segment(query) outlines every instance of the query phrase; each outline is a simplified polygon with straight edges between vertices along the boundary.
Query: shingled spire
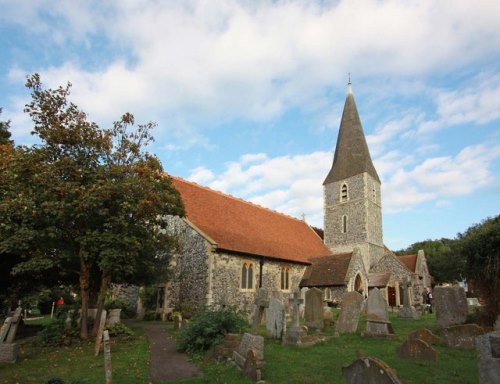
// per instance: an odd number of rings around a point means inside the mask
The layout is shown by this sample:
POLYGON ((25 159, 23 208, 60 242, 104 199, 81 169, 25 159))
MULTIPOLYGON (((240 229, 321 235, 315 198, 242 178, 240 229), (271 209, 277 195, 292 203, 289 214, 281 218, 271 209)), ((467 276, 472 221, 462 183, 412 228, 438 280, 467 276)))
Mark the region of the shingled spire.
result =
POLYGON ((373 164, 371 158, 361 123, 353 95, 350 81, 348 87, 348 92, 345 103, 339 131, 333 163, 332 167, 325 180, 323 185, 338 181, 366 172, 380 183, 380 180, 373 164))

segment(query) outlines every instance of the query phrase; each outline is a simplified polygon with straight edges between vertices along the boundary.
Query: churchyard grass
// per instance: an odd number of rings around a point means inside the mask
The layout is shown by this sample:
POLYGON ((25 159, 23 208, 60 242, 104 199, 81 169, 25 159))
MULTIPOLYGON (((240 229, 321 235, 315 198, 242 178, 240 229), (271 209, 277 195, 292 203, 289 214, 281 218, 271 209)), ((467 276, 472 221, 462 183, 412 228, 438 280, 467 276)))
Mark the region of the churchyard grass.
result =
MULTIPOLYGON (((104 361, 102 349, 98 357, 94 357, 94 341, 82 342, 78 341, 69 346, 55 347, 36 347, 32 345, 33 337, 16 340, 20 347, 20 355, 16 364, 0 364, 0 384, 35 384, 46 383, 49 379, 58 378, 64 380, 65 384, 90 384, 104 382, 104 361)), ((149 359, 149 348, 147 339, 142 330, 133 328, 135 335, 131 338, 122 338, 118 337, 111 340, 111 348, 113 375, 113 382, 120 384, 148 383, 149 359)), ((47 319, 37 321, 37 323, 45 323, 47 319)))

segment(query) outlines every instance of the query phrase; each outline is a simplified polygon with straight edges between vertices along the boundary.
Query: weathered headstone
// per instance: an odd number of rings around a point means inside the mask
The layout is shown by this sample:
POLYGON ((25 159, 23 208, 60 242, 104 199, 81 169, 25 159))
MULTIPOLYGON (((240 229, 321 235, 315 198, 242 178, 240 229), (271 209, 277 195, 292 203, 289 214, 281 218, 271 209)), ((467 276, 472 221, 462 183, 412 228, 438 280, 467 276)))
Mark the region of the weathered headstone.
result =
POLYGON ((0 343, 4 342, 4 341, 6 338, 10 328, 12 321, 12 317, 7 317, 4 322, 0 330, 0 343))
POLYGON ((104 357, 105 379, 105 383, 108 384, 112 384, 112 375, 111 358, 111 354, 110 343, 109 334, 108 330, 105 330, 103 334, 103 343, 104 357))
POLYGON ((370 336, 389 336, 394 334, 393 328, 388 316, 388 306, 386 301, 381 292, 376 287, 369 292, 367 303, 367 319, 365 335, 370 336))
POLYGON ((433 291, 433 298, 436 311, 437 328, 446 328, 450 326, 457 325, 465 323, 468 313, 468 309, 466 297, 464 289, 460 287, 436 287, 433 291))
POLYGON ((403 307, 399 309, 398 314, 398 318, 412 320, 418 319, 420 316, 415 307, 411 305, 409 286, 410 284, 407 278, 405 277, 402 284, 403 290, 403 307))
POLYGON ((336 324, 336 331, 339 333, 355 333, 357 329, 360 315, 364 300, 362 295, 356 291, 352 291, 345 294, 343 298, 339 317, 336 324))
POLYGON ((22 312, 22 307, 17 307, 12 317, 9 329, 8 330, 7 335, 5 339, 5 343, 12 343, 14 342, 17 331, 17 329, 21 320, 22 312))
POLYGON ((475 349, 475 338, 484 334, 485 333, 484 329, 476 324, 464 324, 462 325, 457 325, 446 328, 442 331, 445 342, 449 347, 463 349, 475 349))
POLYGON ((424 329, 419 329, 409 334, 408 337, 409 340, 418 339, 422 340, 429 344, 429 345, 436 344, 440 343, 442 341, 440 337, 432 333, 430 330, 423 328, 424 329))
POLYGON ((233 352, 233 359, 237 366, 247 375, 252 375, 261 379, 261 369, 264 364, 264 339, 262 336, 245 333, 242 339, 238 350, 233 352), (248 357, 250 360, 247 364, 248 357))
POLYGON ((103 336, 104 329, 106 320, 107 313, 106 309, 102 311, 97 335, 95 343, 95 356, 98 356, 103 336))
POLYGON ((261 370, 263 365, 263 361, 256 359, 254 351, 250 349, 247 354, 243 370, 244 375, 249 378, 255 382, 258 382, 262 380, 262 375, 261 370))
POLYGON ((220 344, 216 345, 213 351, 213 355, 216 360, 220 360, 225 359, 232 358, 234 351, 237 351, 241 342, 241 336, 242 335, 238 334, 229 333, 224 336, 224 341, 220 344))
POLYGON ((268 292, 266 288, 258 288, 257 295, 255 301, 255 307, 253 320, 252 327, 252 334, 258 334, 264 312, 264 311, 269 305, 268 292))
POLYGON ((371 356, 366 358, 357 358, 353 363, 348 366, 342 366, 342 374, 348 384, 401 384, 394 370, 381 360, 371 356))
POLYGON ((268 336, 277 339, 281 339, 283 334, 283 329, 284 307, 283 303, 279 299, 271 298, 267 309, 266 322, 266 327, 268 336))
POLYGON ((305 323, 307 327, 313 330, 317 330, 322 329, 324 325, 323 316, 323 294, 321 290, 315 287, 308 290, 305 295, 305 312, 304 310, 305 323))
POLYGON ((405 359, 421 361, 437 361, 438 357, 437 351, 433 348, 426 342, 418 338, 414 338, 406 341, 401 345, 396 348, 396 355, 401 358, 405 359))
POLYGON ((106 320, 106 327, 110 327, 117 323, 120 323, 121 321, 121 309, 115 309, 110 309, 106 320))
POLYGON ((290 305, 292 312, 292 326, 288 329, 286 331, 283 338, 283 345, 301 345, 301 339, 305 332, 300 326, 300 306, 304 300, 300 298, 300 292, 296 291, 293 296, 289 299, 290 305))
POLYGON ((500 331, 496 331, 480 336, 476 337, 475 342, 478 361, 478 372, 479 384, 495 384, 500 383, 500 331))

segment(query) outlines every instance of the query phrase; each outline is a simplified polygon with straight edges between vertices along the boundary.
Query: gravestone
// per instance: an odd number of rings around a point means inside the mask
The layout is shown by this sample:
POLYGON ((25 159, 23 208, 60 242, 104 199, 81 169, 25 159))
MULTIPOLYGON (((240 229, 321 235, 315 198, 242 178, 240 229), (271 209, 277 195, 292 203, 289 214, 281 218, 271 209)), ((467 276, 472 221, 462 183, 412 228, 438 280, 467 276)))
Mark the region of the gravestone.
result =
POLYGON ((5 320, 3 325, 0 331, 0 363, 15 363, 17 360, 19 349, 18 344, 14 342, 17 331, 18 326, 21 320, 22 312, 21 307, 18 307, 15 311, 13 315, 5 320))
POLYGON ((468 313, 468 309, 465 291, 460 287, 436 287, 433 291, 433 297, 436 314, 437 325, 440 329, 465 323, 468 313))
POLYGON ((364 300, 362 295, 356 291, 352 291, 345 294, 343 298, 339 317, 336 324, 336 331, 339 333, 355 333, 357 329, 360 315, 363 305, 364 300))
POLYGON ((300 298, 300 292, 296 291, 293 296, 289 300, 292 313, 292 326, 288 329, 286 331, 283 338, 283 345, 300 345, 302 336, 306 333, 300 326, 300 306, 304 300, 300 298))
POLYGON ((106 321, 106 327, 110 327, 117 323, 120 323, 121 321, 121 309, 110 309, 106 321))
POLYGON ((261 369, 264 364, 264 338, 261 336, 245 333, 242 339, 238 350, 233 352, 233 359, 239 369, 243 371, 246 374, 253 375, 261 380, 261 369), (248 357, 250 360, 247 364, 248 357))
POLYGON ((324 306, 323 309, 323 319, 324 327, 329 327, 333 326, 334 323, 333 318, 333 313, 330 307, 326 306, 324 306))
POLYGON ((225 359, 232 358, 234 351, 237 351, 241 342, 241 335, 239 334, 228 333, 224 335, 224 339, 222 343, 215 346, 212 353, 214 358, 219 361, 225 359))
POLYGON ((0 343, 4 342, 4 341, 6 338, 10 328, 12 321, 12 317, 7 317, 4 322, 0 330, 0 343))
POLYGON ((418 361, 437 361, 438 355, 437 351, 433 348, 425 341, 417 338, 413 338, 404 342, 404 343, 396 348, 396 355, 400 358, 418 361))
POLYGON ((102 310, 98 331, 95 343, 95 356, 98 356, 103 336, 104 329, 106 320, 107 312, 106 310, 102 310))
POLYGON ((109 334, 108 330, 105 330, 103 334, 103 343, 104 357, 105 379, 105 383, 108 384, 112 384, 112 377, 111 356, 110 341, 109 334))
POLYGON ((179 330, 181 327, 182 321, 182 317, 180 313, 173 315, 173 329, 175 330, 179 330))
POLYGON ((475 338, 484 334, 485 333, 484 329, 476 324, 463 324, 446 328, 442 331, 444 339, 446 343, 449 347, 461 349, 475 349, 475 338))
POLYGON ((394 370, 381 360, 370 356, 366 358, 357 358, 353 363, 348 366, 342 366, 342 374, 348 384, 401 384, 394 370))
POLYGON ((388 306, 386 301, 381 292, 376 287, 369 292, 367 303, 367 319, 365 335, 370 336, 390 336, 394 334, 393 328, 388 316, 388 306))
POLYGON ((398 314, 398 318, 402 319, 413 320, 418 319, 420 316, 415 307, 411 305, 410 293, 409 288, 410 284, 407 278, 405 277, 402 284, 403 290, 403 307, 399 309, 398 314))
POLYGON ((409 340, 415 339, 419 339, 424 341, 430 345, 435 344, 441 343, 441 341, 442 341, 440 337, 432 333, 430 330, 423 328, 424 329, 419 329, 409 334, 408 337, 409 340))
POLYGON ((304 310, 305 323, 308 328, 314 330, 318 330, 322 329, 324 325, 323 316, 323 294, 321 290, 315 287, 308 290, 305 294, 305 312, 304 310))
POLYGON ((22 307, 17 307, 13 315, 11 320, 9 329, 8 330, 7 335, 5 338, 5 343, 12 343, 14 342, 17 331, 17 329, 21 320, 22 312, 22 307))
POLYGON ((500 383, 500 331, 496 331, 476 337, 475 341, 478 363, 478 372, 479 384, 496 384, 500 383))
POLYGON ((281 339, 283 334, 284 312, 284 306, 281 300, 271 298, 267 309, 266 322, 266 327, 268 336, 277 339, 281 339))
POLYGON ((269 306, 268 291, 266 288, 258 288, 257 295, 255 301, 255 307, 253 320, 252 327, 252 334, 258 334, 264 312, 265 309, 269 306))

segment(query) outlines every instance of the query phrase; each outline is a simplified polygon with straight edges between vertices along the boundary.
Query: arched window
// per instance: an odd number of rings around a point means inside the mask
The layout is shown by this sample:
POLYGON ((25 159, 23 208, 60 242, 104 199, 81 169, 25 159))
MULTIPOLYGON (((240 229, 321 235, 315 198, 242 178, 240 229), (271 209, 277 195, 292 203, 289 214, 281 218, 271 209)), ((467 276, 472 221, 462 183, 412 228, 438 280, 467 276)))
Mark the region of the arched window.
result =
POLYGON ((253 290, 254 288, 254 267, 253 263, 249 262, 245 262, 242 264, 241 273, 241 290, 253 290))
POLYGON ((281 270, 281 290, 288 290, 290 289, 289 278, 290 280, 289 269, 288 267, 282 267, 281 270))
POLYGON ((347 233, 347 232, 348 226, 347 228, 348 222, 347 217, 348 216, 344 215, 342 217, 342 233, 347 233))
POLYGON ((341 202, 344 202, 348 200, 348 188, 347 184, 343 183, 341 189, 341 202))
POLYGON ((355 279, 354 286, 354 291, 358 292, 359 293, 363 294, 363 286, 361 276, 358 274, 357 274, 355 279))

